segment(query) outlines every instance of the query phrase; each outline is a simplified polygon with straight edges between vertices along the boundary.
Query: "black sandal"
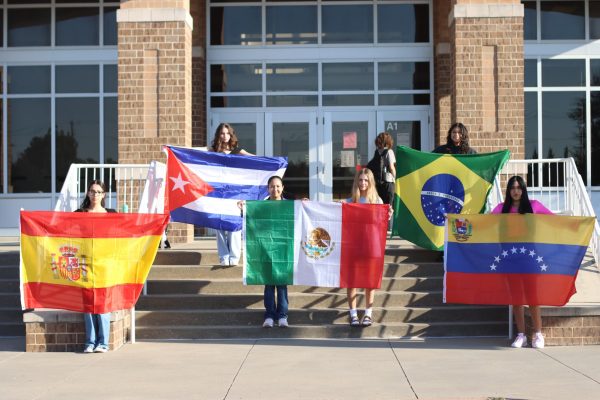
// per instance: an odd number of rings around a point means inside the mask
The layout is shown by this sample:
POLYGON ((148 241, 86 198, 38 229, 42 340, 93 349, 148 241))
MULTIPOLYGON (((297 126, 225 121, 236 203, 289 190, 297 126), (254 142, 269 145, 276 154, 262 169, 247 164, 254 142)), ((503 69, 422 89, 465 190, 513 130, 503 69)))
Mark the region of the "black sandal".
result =
POLYGON ((357 316, 351 316, 350 319, 350 326, 352 327, 356 327, 360 326, 360 322, 357 316))
POLYGON ((366 315, 365 315, 362 320, 362 323, 361 323, 363 327, 368 327, 372 325, 372 318, 370 316, 366 315))

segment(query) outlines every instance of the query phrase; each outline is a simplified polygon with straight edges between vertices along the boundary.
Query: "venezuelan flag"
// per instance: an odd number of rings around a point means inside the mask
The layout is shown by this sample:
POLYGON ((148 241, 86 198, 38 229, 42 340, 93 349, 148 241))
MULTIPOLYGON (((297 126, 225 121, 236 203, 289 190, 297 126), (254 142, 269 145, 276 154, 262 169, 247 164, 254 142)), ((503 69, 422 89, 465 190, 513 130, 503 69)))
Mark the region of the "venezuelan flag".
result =
POLYGON ((575 292, 575 280, 582 260, 587 250, 594 227, 595 218, 532 214, 459 215, 450 214, 446 225, 444 301, 448 303, 480 304, 542 305, 563 306, 575 292))
POLYGON ((441 250, 444 243, 444 231, 445 215, 450 213, 463 214, 472 214, 484 212, 486 199, 496 175, 508 159, 509 154, 507 150, 491 153, 468 155, 458 155, 425 153, 400 145, 396 151, 396 192, 394 200, 394 221, 392 235, 397 235, 421 247, 434 250, 441 250))
POLYGON ((130 308, 136 303, 155 257, 162 234, 168 221, 168 215, 160 214, 74 213, 37 211, 31 212, 22 211, 20 216, 21 228, 21 300, 23 309, 34 308, 51 308, 93 313, 101 313, 130 308))

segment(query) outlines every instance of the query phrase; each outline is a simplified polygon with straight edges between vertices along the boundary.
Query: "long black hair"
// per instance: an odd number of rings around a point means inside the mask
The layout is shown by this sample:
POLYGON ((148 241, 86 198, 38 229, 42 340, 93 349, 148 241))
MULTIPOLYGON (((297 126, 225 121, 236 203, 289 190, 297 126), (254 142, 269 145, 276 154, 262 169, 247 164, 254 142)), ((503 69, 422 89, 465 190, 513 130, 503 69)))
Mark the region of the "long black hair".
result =
POLYGON ((502 209, 502 213, 509 213, 512 205, 512 197, 510 193, 512 185, 517 182, 520 187, 522 191, 521 198, 519 204, 518 212, 521 214, 529 213, 533 213, 533 209, 529 200, 527 191, 527 187, 525 182, 521 176, 512 176, 508 181, 505 196, 505 200, 502 209))
MULTIPOLYGON (((92 180, 89 185, 86 192, 86 195, 80 207, 80 209, 85 210, 89 209, 89 208, 91 204, 89 197, 89 193, 93 185, 99 185, 106 194, 107 189, 106 186, 103 181, 99 180, 92 180)), ((101 201, 101 205, 104 209, 105 205, 105 197, 103 197, 101 201)))
POLYGON ((469 154, 470 146, 469 136, 467 127, 463 124, 459 122, 452 124, 448 131, 446 140, 447 146, 454 146, 454 142, 452 140, 452 131, 456 128, 460 129, 461 133, 461 141, 459 146, 459 154, 469 154))

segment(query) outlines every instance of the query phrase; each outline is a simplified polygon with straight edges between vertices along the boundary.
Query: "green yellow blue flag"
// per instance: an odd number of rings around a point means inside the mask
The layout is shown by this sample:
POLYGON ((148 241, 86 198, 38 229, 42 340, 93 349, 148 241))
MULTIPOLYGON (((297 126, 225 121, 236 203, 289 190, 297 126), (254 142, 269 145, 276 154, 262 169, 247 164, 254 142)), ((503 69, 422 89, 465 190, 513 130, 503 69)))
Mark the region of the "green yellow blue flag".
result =
POLYGON ((396 181, 395 186, 393 235, 397 235, 423 248, 435 250, 442 250, 444 243, 445 214, 477 214, 484 211, 487 197, 496 176, 508 159, 510 152, 506 150, 490 153, 467 155, 458 155, 427 153, 402 146, 396 148, 396 181))

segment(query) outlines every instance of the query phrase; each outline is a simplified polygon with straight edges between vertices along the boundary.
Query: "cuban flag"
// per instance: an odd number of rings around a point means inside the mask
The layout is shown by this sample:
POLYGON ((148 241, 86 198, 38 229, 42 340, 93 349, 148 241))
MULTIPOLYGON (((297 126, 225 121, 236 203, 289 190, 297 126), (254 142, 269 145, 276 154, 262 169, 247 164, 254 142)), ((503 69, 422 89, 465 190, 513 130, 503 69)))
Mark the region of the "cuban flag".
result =
POLYGON ((274 175, 283 177, 287 166, 287 157, 266 157, 233 155, 172 146, 164 146, 168 158, 167 165, 167 186, 165 207, 170 213, 172 222, 182 222, 220 230, 235 231, 242 229, 242 217, 237 204, 239 200, 262 200, 268 196, 267 180, 274 175))

